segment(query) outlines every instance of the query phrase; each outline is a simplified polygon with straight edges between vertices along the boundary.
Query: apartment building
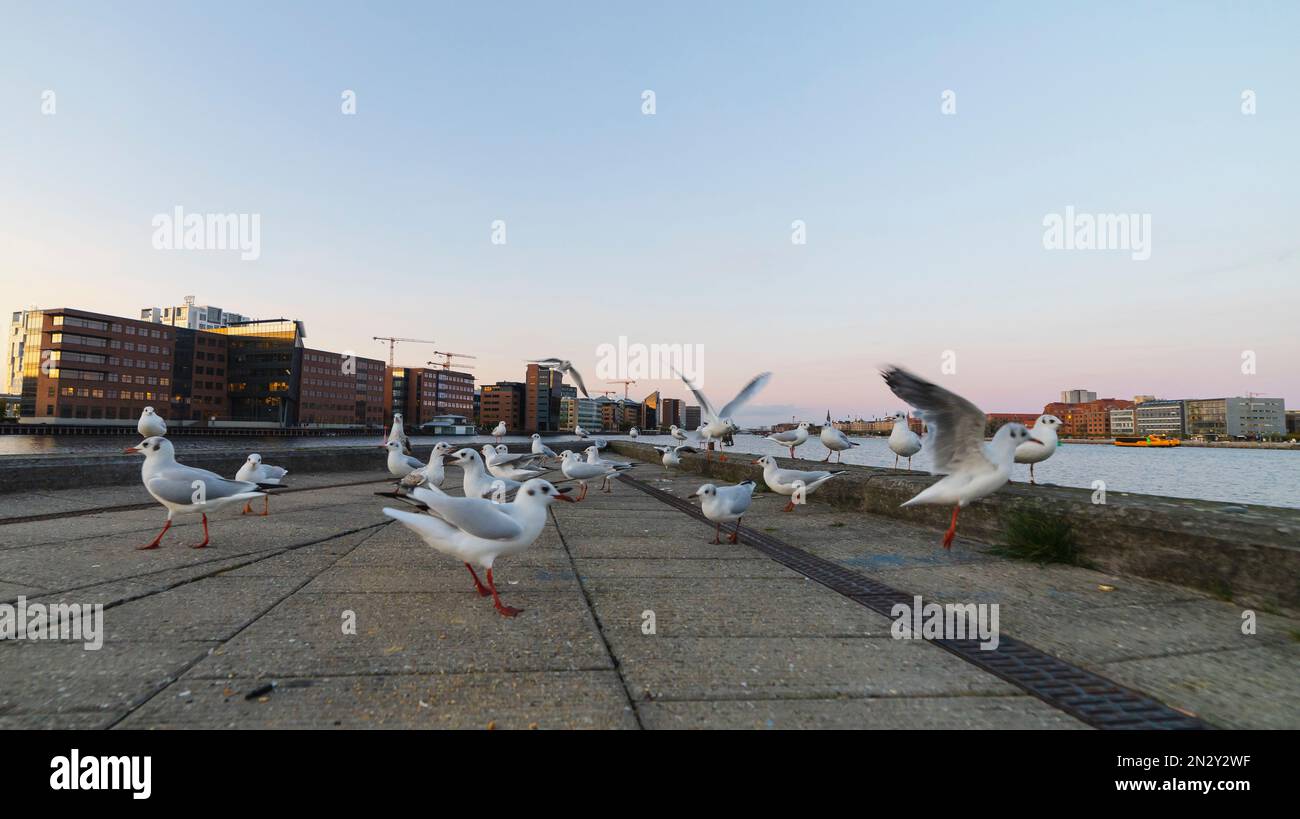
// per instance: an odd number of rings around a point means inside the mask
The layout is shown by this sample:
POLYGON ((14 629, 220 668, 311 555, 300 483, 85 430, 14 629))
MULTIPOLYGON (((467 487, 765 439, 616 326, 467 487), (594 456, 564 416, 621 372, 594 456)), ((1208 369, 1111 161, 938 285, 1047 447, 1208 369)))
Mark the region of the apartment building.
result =
POLYGON ((1114 409, 1110 411, 1110 428, 1112 436, 1117 437, 1132 436, 1136 435, 1136 408, 1126 408, 1124 409, 1114 409))
POLYGON ((698 429, 702 422, 702 411, 700 407, 695 405, 688 405, 684 407, 683 417, 684 421, 684 428, 692 430, 698 429))
POLYGON ((1266 436, 1286 434, 1286 411, 1283 398, 1268 398, 1259 396, 1204 399, 1189 399, 1185 401, 1186 434, 1211 439, 1225 438, 1254 440, 1266 436))
POLYGON ((561 398, 560 429, 566 431, 571 431, 575 428, 575 424, 580 425, 587 431, 595 432, 604 429, 600 406, 596 400, 574 396, 565 396, 561 398))
POLYGON ((390 373, 391 403, 394 409, 403 413, 405 423, 411 428, 416 428, 440 416, 454 415, 469 418, 474 415, 474 377, 469 374, 442 368, 414 368, 394 367, 390 373))
POLYGON ((685 426, 684 401, 680 399, 663 398, 661 402, 660 429, 669 429, 673 424, 681 427, 685 426))
POLYGON ((478 424, 479 429, 486 434, 500 421, 504 421, 510 434, 518 434, 526 431, 526 403, 528 399, 528 385, 518 382, 498 382, 482 386, 478 424))
POLYGON ((531 433, 553 431, 558 429, 560 417, 560 388, 563 384, 563 373, 537 364, 529 364, 526 369, 525 390, 525 401, 522 424, 523 431, 531 433))
POLYGON ((1155 434, 1171 437, 1182 437, 1185 433, 1185 403, 1181 400, 1156 399, 1146 401, 1135 406, 1135 415, 1136 435, 1147 436, 1155 434))
POLYGON ((185 328, 195 330, 210 330, 228 326, 234 324, 255 321, 251 317, 227 311, 220 307, 209 305, 196 305, 194 296, 186 296, 183 305, 141 308, 140 320, 171 326, 175 328, 185 328))

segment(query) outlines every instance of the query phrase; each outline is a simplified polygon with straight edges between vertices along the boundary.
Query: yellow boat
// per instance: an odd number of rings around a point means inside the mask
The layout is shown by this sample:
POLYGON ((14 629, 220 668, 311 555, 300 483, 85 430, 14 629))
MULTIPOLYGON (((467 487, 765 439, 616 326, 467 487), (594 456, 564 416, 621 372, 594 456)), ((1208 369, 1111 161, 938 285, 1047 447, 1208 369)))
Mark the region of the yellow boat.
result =
POLYGON ((1180 439, 1172 439, 1166 438, 1158 434, 1152 434, 1152 435, 1140 437, 1124 437, 1116 438, 1113 443, 1117 446, 1128 447, 1176 447, 1181 445, 1180 439))

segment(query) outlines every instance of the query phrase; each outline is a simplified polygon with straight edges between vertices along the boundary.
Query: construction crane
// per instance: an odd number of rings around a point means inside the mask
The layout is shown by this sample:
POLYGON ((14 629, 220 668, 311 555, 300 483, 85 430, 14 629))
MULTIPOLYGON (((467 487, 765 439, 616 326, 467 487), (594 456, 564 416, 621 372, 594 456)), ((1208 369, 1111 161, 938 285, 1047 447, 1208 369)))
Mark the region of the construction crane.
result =
POLYGON ((628 388, 632 385, 638 383, 634 380, 626 379, 624 380, 615 380, 609 381, 606 383, 615 384, 624 384, 625 400, 628 398, 628 388))
MULTIPOLYGON (((445 370, 450 370, 453 358, 477 359, 473 355, 439 351, 434 351, 433 355, 442 357, 443 361, 429 361, 428 364, 441 366, 445 370)), ((473 369, 474 367, 470 365, 462 365, 459 369, 473 369)))
POLYGON ((387 342, 389 346, 389 354, 388 365, 390 369, 395 366, 394 356, 396 343, 400 342, 432 344, 436 342, 428 340, 398 337, 372 337, 374 340, 387 342))

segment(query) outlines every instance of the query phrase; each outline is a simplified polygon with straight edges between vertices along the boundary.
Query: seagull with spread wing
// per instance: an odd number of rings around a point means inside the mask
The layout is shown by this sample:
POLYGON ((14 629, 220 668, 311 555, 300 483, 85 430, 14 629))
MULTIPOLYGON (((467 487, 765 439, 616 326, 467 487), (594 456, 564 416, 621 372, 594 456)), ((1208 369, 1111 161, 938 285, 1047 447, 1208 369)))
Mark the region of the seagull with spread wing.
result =
POLYGON ((573 365, 571 361, 552 357, 550 358, 532 360, 528 363, 538 364, 571 376, 584 397, 590 397, 580 374, 573 365))
POLYGON ((1008 423, 999 429, 988 446, 984 446, 985 413, 968 400, 900 368, 888 367, 882 372, 885 382, 898 397, 917 409, 929 430, 927 445, 933 460, 932 474, 946 476, 901 505, 933 504, 953 506, 951 522, 942 541, 944 549, 950 549, 954 538, 960 509, 975 500, 992 494, 1009 481, 1017 447, 1025 442, 1036 440, 1021 423, 1008 423))
MULTIPOLYGON (((737 412, 763 388, 771 376, 771 372, 764 372, 755 377, 729 402, 719 410, 715 410, 714 406, 691 381, 684 376, 680 376, 683 382, 695 397, 701 408, 702 419, 701 434, 703 438, 721 441, 728 434, 740 430, 733 420, 733 416, 737 412)), ((710 457, 710 450, 706 450, 706 459, 710 457)), ((720 460, 726 460, 726 455, 721 455, 720 460)))

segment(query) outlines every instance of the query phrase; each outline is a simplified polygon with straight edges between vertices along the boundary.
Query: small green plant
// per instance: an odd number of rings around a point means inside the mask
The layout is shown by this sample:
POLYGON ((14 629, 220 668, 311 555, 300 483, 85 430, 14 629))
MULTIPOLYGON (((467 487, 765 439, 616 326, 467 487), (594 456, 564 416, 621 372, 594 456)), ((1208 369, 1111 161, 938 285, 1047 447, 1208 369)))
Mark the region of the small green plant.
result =
POLYGON ((1084 565, 1070 523, 1063 516, 1016 510, 1008 514, 1004 520, 1006 539, 1004 544, 994 546, 990 551, 1001 556, 1043 564, 1052 563, 1062 563, 1072 565, 1084 565))
POLYGON ((1231 601, 1233 596, 1232 590, 1230 584, 1221 578, 1216 578, 1211 583, 1207 591, 1215 598, 1222 601, 1231 601))

